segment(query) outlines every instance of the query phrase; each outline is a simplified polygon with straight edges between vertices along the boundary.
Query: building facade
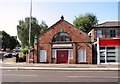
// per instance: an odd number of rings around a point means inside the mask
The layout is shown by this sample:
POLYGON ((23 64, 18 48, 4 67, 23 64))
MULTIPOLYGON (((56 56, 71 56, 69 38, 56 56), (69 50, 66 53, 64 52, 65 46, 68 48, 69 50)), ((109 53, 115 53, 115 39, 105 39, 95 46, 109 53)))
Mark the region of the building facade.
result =
POLYGON ((62 15, 61 19, 49 28, 48 29, 47 31, 38 37, 38 39, 37 43, 35 43, 33 59, 34 64, 35 63, 65 63, 69 64, 86 63, 92 63, 92 45, 90 41, 89 43, 89 36, 85 33, 76 28, 71 24, 69 22, 65 21, 63 16, 62 15))
POLYGON ((103 63, 108 64, 108 63, 110 64, 114 64, 119 63, 120 53, 120 23, 118 22, 104 22, 106 23, 99 24, 94 27, 93 28, 88 34, 89 34, 90 37, 91 35, 91 41, 94 42, 94 46, 93 46, 94 48, 93 53, 94 51, 93 58, 94 63, 101 64, 103 63))

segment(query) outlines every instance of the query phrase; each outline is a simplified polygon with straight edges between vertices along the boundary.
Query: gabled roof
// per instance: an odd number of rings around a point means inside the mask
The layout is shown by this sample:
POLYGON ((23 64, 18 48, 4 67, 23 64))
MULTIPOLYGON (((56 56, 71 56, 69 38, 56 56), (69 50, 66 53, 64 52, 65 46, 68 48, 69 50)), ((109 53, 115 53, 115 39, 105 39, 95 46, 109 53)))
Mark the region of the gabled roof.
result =
POLYGON ((53 26, 55 26, 61 22, 63 21, 69 24, 81 32, 86 34, 86 33, 78 29, 73 25, 65 20, 64 21, 64 17, 62 15, 61 19, 54 24, 50 27, 44 32, 37 37, 40 37, 45 33, 49 31, 55 27, 53 26))
POLYGON ((113 27, 120 27, 120 21, 109 21, 102 23, 95 26, 92 28, 99 28, 100 26, 100 28, 113 27))

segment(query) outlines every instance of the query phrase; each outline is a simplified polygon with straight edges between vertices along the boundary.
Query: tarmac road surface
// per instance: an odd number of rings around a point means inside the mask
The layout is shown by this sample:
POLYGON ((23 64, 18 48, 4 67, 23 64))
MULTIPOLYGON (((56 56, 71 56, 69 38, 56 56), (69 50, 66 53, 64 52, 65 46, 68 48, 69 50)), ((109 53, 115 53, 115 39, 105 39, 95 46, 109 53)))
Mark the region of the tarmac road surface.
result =
POLYGON ((5 82, 118 82, 118 72, 116 71, 63 71, 47 70, 2 70, 2 81, 5 82))

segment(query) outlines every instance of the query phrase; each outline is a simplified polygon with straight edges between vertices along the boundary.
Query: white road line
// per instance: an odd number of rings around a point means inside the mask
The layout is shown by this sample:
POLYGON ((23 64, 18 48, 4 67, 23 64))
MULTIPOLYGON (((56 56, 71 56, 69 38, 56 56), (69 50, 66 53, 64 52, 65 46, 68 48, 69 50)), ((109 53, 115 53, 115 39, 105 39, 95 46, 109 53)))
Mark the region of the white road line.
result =
POLYGON ((120 78, 120 77, 116 76, 68 76, 66 77, 73 78, 118 78, 116 79, 120 78))
MULTIPOLYGON (((56 72, 84 72, 82 73, 87 72, 92 72, 96 73, 101 72, 106 72, 104 71, 53 71, 56 72)), ((119 72, 113 71, 107 71, 110 72, 114 72, 118 73, 119 72)))
POLYGON ((37 77, 39 75, 31 75, 19 74, 3 74, 1 75, 8 76, 28 76, 26 77, 32 76, 37 77))

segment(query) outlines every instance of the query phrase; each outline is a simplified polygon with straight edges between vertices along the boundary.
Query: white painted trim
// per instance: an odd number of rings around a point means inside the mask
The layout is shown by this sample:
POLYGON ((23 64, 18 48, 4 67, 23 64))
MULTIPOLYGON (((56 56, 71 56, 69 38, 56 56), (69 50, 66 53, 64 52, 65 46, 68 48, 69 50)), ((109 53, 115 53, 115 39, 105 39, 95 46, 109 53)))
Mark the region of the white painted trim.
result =
POLYGON ((56 50, 72 50, 70 49, 53 49, 56 50))
POLYGON ((100 52, 103 51, 102 52, 106 50, 104 48, 104 50, 100 50, 100 52))
POLYGON ((107 47, 105 45, 105 63, 107 63, 107 47))
POLYGON ((120 64, 119 62, 110 62, 108 63, 100 63, 103 64, 120 64))
POLYGON ((86 54, 86 50, 84 50, 85 52, 85 62, 87 62, 86 58, 87 58, 86 54))
POLYGON ((115 47, 116 57, 116 61, 119 62, 119 56, 118 58, 119 54, 119 47, 117 47, 119 46, 115 47))
POLYGON ((72 44, 53 44, 52 48, 53 47, 72 47, 72 44))
POLYGON ((93 44, 97 44, 97 41, 93 43, 93 44))
POLYGON ((100 55, 99 42, 99 38, 97 38, 97 64, 100 64, 100 55))

